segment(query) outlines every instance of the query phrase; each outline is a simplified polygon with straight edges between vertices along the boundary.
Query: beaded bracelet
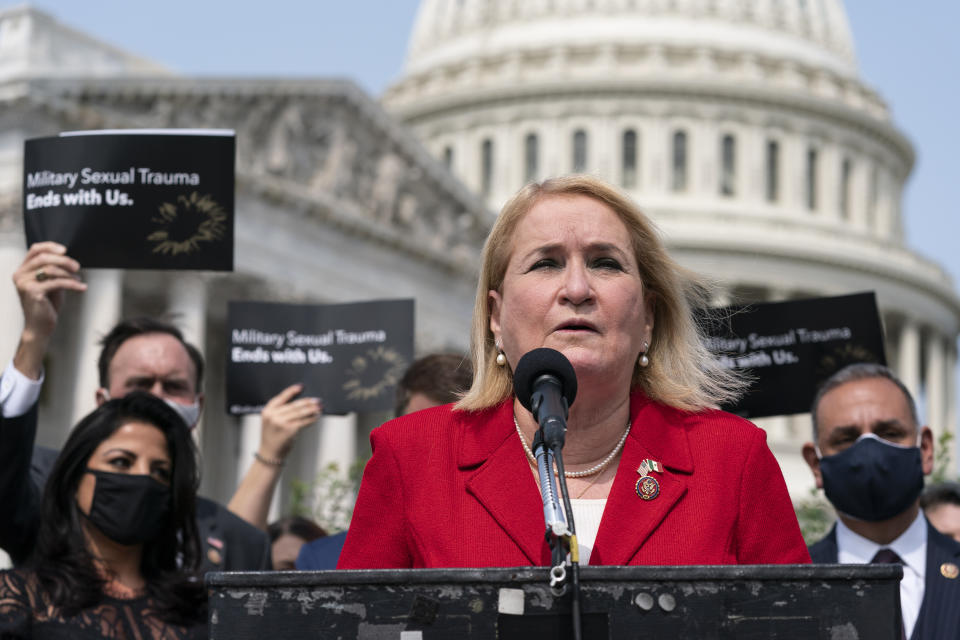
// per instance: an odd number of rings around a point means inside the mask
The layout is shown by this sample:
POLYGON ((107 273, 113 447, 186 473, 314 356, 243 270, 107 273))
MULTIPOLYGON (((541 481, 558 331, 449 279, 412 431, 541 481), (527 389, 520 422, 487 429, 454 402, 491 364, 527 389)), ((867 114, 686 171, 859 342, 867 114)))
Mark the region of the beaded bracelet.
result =
POLYGON ((282 467, 285 465, 285 461, 282 459, 272 459, 262 456, 259 452, 255 451, 253 455, 256 460, 264 464, 271 466, 278 467, 282 467))

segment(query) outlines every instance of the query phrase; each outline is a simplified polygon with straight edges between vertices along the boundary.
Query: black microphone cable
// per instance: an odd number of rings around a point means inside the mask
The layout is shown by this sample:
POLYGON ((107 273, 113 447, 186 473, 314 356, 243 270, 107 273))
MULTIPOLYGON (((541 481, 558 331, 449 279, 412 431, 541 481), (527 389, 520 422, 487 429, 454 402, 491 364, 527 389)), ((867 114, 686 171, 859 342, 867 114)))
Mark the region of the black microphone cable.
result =
POLYGON ((567 519, 569 533, 566 539, 569 550, 571 569, 571 612, 574 640, 582 640, 579 561, 579 547, 576 535, 574 519, 565 476, 563 462, 559 446, 553 451, 557 471, 558 483, 567 519))

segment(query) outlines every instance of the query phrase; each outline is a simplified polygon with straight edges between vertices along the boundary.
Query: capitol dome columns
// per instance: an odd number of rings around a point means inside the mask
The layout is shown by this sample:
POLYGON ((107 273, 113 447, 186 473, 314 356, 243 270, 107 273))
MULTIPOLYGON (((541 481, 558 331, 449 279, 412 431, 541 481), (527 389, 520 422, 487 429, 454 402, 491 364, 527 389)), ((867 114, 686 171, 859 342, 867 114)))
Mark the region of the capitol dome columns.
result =
POLYGON ((937 327, 923 324, 916 319, 905 315, 899 315, 887 323, 888 331, 894 335, 895 353, 890 353, 895 358, 889 358, 892 367, 917 401, 921 421, 930 426, 936 437, 945 431, 954 433, 956 420, 955 375, 954 370, 957 364, 957 350, 937 327))
POLYGON ((65 371, 77 372, 72 391, 72 418, 62 425, 62 433, 57 442, 65 440, 70 428, 93 409, 96 391, 100 386, 97 365, 101 347, 98 341, 121 319, 123 295, 123 271, 119 269, 89 269, 82 272, 81 276, 89 288, 80 296, 76 297, 80 306, 79 314, 74 318, 61 318, 57 324, 64 325, 58 330, 69 332, 75 343, 72 363, 68 356, 65 371))

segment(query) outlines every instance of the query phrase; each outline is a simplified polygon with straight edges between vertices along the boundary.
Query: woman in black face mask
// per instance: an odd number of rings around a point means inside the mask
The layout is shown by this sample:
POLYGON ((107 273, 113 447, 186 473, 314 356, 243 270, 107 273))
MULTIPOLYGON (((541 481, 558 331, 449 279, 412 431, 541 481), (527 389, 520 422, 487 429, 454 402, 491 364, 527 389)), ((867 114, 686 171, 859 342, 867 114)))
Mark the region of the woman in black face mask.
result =
POLYGON ((0 637, 142 639, 206 638, 206 599, 202 581, 196 575, 201 551, 195 521, 195 497, 199 479, 194 444, 181 418, 162 401, 144 392, 135 392, 107 402, 77 424, 62 450, 46 485, 35 553, 24 568, 0 573, 0 637))

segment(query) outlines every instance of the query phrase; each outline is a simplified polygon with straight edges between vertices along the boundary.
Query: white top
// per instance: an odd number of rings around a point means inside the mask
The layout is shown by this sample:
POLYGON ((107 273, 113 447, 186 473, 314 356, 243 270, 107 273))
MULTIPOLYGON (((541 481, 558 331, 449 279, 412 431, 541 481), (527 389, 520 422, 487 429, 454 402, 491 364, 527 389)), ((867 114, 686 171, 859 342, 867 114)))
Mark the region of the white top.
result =
POLYGON ((570 499, 574 519, 579 551, 579 564, 583 566, 588 565, 607 499, 570 499))
POLYGON ((838 520, 837 525, 838 562, 846 564, 869 564, 879 549, 888 548, 895 552, 903 561, 903 576, 900 586, 901 606, 905 633, 907 638, 911 636, 917 620, 923 599, 926 562, 927 538, 927 521, 919 512, 917 517, 904 533, 888 545, 879 545, 857 534, 838 520))
POLYGON ((0 376, 0 405, 3 417, 8 418, 18 417, 26 413, 38 400, 45 375, 41 372, 40 380, 35 381, 27 377, 15 368, 11 360, 0 376))

